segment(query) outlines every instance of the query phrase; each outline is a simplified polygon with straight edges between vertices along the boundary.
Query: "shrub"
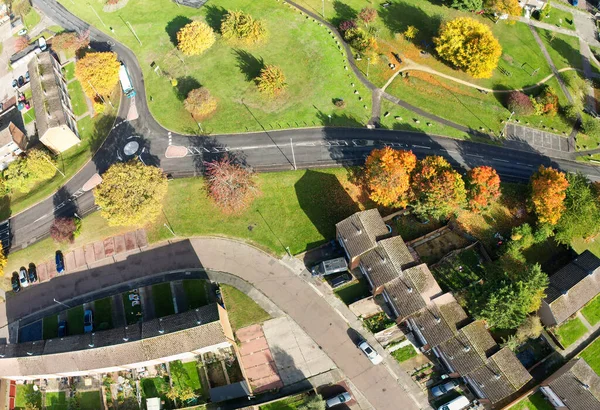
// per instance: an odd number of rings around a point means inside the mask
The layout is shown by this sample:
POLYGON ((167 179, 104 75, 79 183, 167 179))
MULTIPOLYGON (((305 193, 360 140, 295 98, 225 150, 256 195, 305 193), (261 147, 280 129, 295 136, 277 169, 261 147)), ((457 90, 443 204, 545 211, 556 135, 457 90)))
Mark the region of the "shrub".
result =
POLYGON ((75 236, 75 232, 79 229, 74 218, 56 218, 53 222, 50 228, 50 234, 53 240, 60 243, 73 243, 75 236))
POLYGON ((361 21, 367 25, 371 23, 377 18, 378 14, 376 10, 372 8, 368 7, 365 7, 359 12, 358 17, 361 21))
POLYGON ((343 33, 347 31, 348 30, 353 29, 357 27, 356 22, 353 20, 344 20, 346 21, 342 21, 339 26, 339 30, 343 33))
POLYGON ((552 88, 546 85, 545 85, 538 96, 531 100, 533 104, 535 111, 536 115, 543 115, 554 116, 557 114, 559 107, 559 102, 558 97, 552 88))
POLYGON ((104 103, 100 102, 94 101, 93 106, 94 112, 97 114, 102 114, 105 112, 106 106, 104 103))
POLYGON ((587 116, 583 119, 581 127, 583 132, 585 134, 589 136, 595 137, 600 136, 600 120, 587 116))
POLYGON ((419 31, 415 26, 409 25, 403 34, 406 39, 412 40, 415 38, 419 31))
POLYGON ((516 337, 521 343, 527 341, 527 339, 531 339, 539 337, 542 332, 543 328, 539 316, 529 316, 517 329, 516 337))
POLYGON ((576 121, 579 113, 579 110, 573 104, 569 104, 563 107, 563 114, 565 118, 573 123, 576 121))
POLYGON ((336 107, 341 108, 341 109, 346 108, 346 103, 343 99, 337 98, 339 99, 335 99, 334 104, 336 107))
POLYGON ((184 102, 184 106, 187 111, 190 112, 195 119, 201 119, 207 117, 216 111, 217 107, 217 100, 210 94, 209 90, 203 87, 189 91, 187 97, 184 102))
POLYGON ((282 70, 278 67, 274 65, 267 65, 262 69, 261 69, 259 77, 256 78, 256 82, 259 90, 264 93, 272 95, 276 95, 280 93, 284 90, 287 85, 285 81, 285 76, 282 70))
POLYGON ((527 95, 520 91, 513 91, 508 94, 507 100, 507 107, 509 111, 513 112, 517 115, 531 115, 535 113, 535 109, 533 104, 531 100, 527 95))
POLYGON ((246 43, 255 43, 265 38, 267 33, 266 28, 263 22, 259 20, 256 20, 250 15, 241 11, 228 11, 221 23, 221 33, 226 40, 239 40, 246 43))
POLYGON ((344 38, 351 46, 357 50, 362 52, 367 51, 375 51, 378 47, 376 39, 371 35, 361 28, 355 28, 347 30, 344 34, 344 38))
POLYGON ((194 21, 181 28, 177 34, 178 47, 182 52, 184 54, 189 56, 202 54, 214 44, 216 40, 213 30, 206 23, 198 21, 194 21))

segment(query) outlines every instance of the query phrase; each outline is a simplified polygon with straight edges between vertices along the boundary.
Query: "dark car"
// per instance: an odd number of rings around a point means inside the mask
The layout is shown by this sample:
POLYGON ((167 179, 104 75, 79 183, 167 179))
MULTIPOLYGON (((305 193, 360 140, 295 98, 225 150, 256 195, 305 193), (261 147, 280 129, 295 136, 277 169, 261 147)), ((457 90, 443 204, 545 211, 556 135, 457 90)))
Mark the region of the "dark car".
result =
POLYGON ((93 330, 93 315, 92 311, 88 309, 89 310, 85 310, 84 315, 84 333, 91 333, 93 330))
POLYGON ((18 79, 18 86, 21 87, 25 84, 25 80, 23 76, 19 76, 18 79))
POLYGON ((11 279, 12 288, 15 293, 19 292, 21 288, 20 285, 18 275, 15 271, 11 279))
POLYGON ((67 322, 65 321, 60 321, 58 325, 58 337, 61 338, 66 337, 67 335, 67 322))
POLYGON ((335 277, 329 281, 332 288, 336 288, 341 286, 351 281, 352 277, 348 274, 342 274, 342 275, 335 277))
POLYGON ((34 283, 38 281, 38 278, 35 264, 31 263, 29 264, 28 273, 29 281, 32 283, 34 283))
POLYGON ((58 273, 63 273, 64 271, 64 259, 63 255, 61 251, 57 251, 55 255, 55 259, 56 269, 58 273))
POLYGON ((13 79, 12 83, 12 87, 16 88, 18 86, 18 82, 17 79, 13 79))

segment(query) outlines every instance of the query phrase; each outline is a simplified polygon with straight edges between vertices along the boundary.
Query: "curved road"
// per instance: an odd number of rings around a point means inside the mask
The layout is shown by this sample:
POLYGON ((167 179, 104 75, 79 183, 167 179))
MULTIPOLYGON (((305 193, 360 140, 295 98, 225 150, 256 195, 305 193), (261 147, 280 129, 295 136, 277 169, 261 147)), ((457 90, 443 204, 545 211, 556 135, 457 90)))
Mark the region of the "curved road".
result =
POLYGON ((114 162, 128 159, 121 151, 129 138, 136 136, 141 144, 141 160, 148 164, 159 166, 174 177, 196 175, 202 172, 203 162, 231 152, 258 171, 288 170, 296 168, 312 168, 361 163, 372 148, 386 145, 413 150, 418 157, 435 154, 444 156, 456 166, 467 168, 480 165, 490 165, 497 169, 503 180, 525 181, 540 164, 551 165, 567 171, 580 171, 593 180, 600 180, 600 169, 564 159, 554 159, 535 151, 519 151, 499 146, 476 143, 411 132, 344 128, 319 128, 286 130, 205 137, 183 135, 170 132, 155 121, 148 109, 142 72, 135 55, 126 47, 73 15, 54 0, 33 0, 33 4, 54 21, 68 30, 82 31, 89 29, 93 48, 115 51, 128 68, 137 92, 135 99, 122 99, 115 126, 108 136, 104 144, 89 163, 85 166, 53 196, 16 215, 11 218, 12 250, 21 249, 47 235, 54 216, 72 215, 76 212, 82 216, 96 209, 92 193, 81 190, 85 182, 96 173, 102 173, 114 162), (188 154, 182 158, 166 158, 165 153, 169 144, 188 147, 188 154), (140 117, 131 121, 125 121, 133 104, 140 117))

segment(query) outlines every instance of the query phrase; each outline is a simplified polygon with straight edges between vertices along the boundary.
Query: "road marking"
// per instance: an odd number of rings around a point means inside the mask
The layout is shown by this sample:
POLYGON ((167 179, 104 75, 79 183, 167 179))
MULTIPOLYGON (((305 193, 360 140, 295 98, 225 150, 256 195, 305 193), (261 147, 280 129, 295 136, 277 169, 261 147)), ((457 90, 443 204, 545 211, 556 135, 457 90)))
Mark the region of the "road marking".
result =
POLYGON ((509 161, 507 160, 495 158, 491 158, 495 161, 504 162, 508 163, 509 161))
POLYGON ((431 149, 430 147, 417 145, 412 145, 412 147, 417 148, 427 149, 431 149))
POLYGON ((481 158, 483 158, 483 156, 474 154, 466 154, 466 156, 481 158))
POLYGON ((348 324, 350 323, 348 319, 336 308, 334 308, 334 309, 339 316, 348 324))
POLYGON ((316 293, 321 297, 323 297, 323 295, 313 284, 309 282, 309 286, 311 286, 316 293))
POLYGON ((47 214, 44 215, 34 221, 34 223, 38 222, 43 219, 47 217, 49 215, 47 214))
POLYGON ((458 152, 453 150, 445 150, 449 153, 458 154, 458 152))

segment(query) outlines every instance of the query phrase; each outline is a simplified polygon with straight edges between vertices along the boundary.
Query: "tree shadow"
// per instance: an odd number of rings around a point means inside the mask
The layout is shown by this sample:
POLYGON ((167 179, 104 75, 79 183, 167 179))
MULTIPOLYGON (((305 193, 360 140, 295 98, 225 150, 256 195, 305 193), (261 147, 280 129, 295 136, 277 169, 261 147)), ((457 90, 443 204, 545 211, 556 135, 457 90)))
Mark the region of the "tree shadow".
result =
POLYGON ((326 114, 318 109, 317 118, 321 125, 326 126, 350 127, 355 128, 364 128, 366 125, 351 115, 344 113, 340 113, 326 114))
POLYGON ((343 2, 338 0, 334 0, 333 5, 334 10, 336 14, 331 20, 332 24, 337 28, 342 21, 351 20, 355 19, 357 16, 357 11, 350 6, 343 2))
POLYGON ((115 122, 116 117, 113 115, 103 115, 99 120, 94 123, 94 129, 89 138, 89 145, 92 155, 97 151, 105 140, 112 127, 115 122))
POLYGON ((54 218, 63 217, 73 217, 78 211, 77 202, 72 196, 70 191, 64 185, 54 194, 52 198, 54 207, 54 218))
POLYGON ((220 32, 221 23, 224 17, 227 13, 226 9, 220 6, 209 5, 205 5, 203 10, 206 10, 205 19, 208 25, 216 32, 220 32))
POLYGON ((177 78, 177 84, 176 89, 177 97, 181 102, 187 98, 188 93, 194 89, 200 88, 201 84, 194 78, 190 76, 185 76, 177 78))
POLYGON ((422 46, 423 49, 432 48, 432 38, 437 35, 442 19, 442 15, 429 16, 422 9, 401 1, 399 2, 392 2, 388 7, 380 9, 379 14, 382 20, 389 30, 395 33, 404 33, 409 26, 415 26, 419 31, 412 41, 415 45, 422 46))
POLYGON ((238 67, 245 76, 247 81, 252 81, 260 75, 260 71, 265 67, 264 61, 262 57, 256 57, 250 53, 244 50, 238 49, 234 49, 233 51, 236 56, 237 64, 238 67))
POLYGON ((174 46, 177 46, 177 34, 181 28, 193 21, 187 17, 183 16, 177 16, 166 25, 165 30, 169 36, 170 40, 174 46))

